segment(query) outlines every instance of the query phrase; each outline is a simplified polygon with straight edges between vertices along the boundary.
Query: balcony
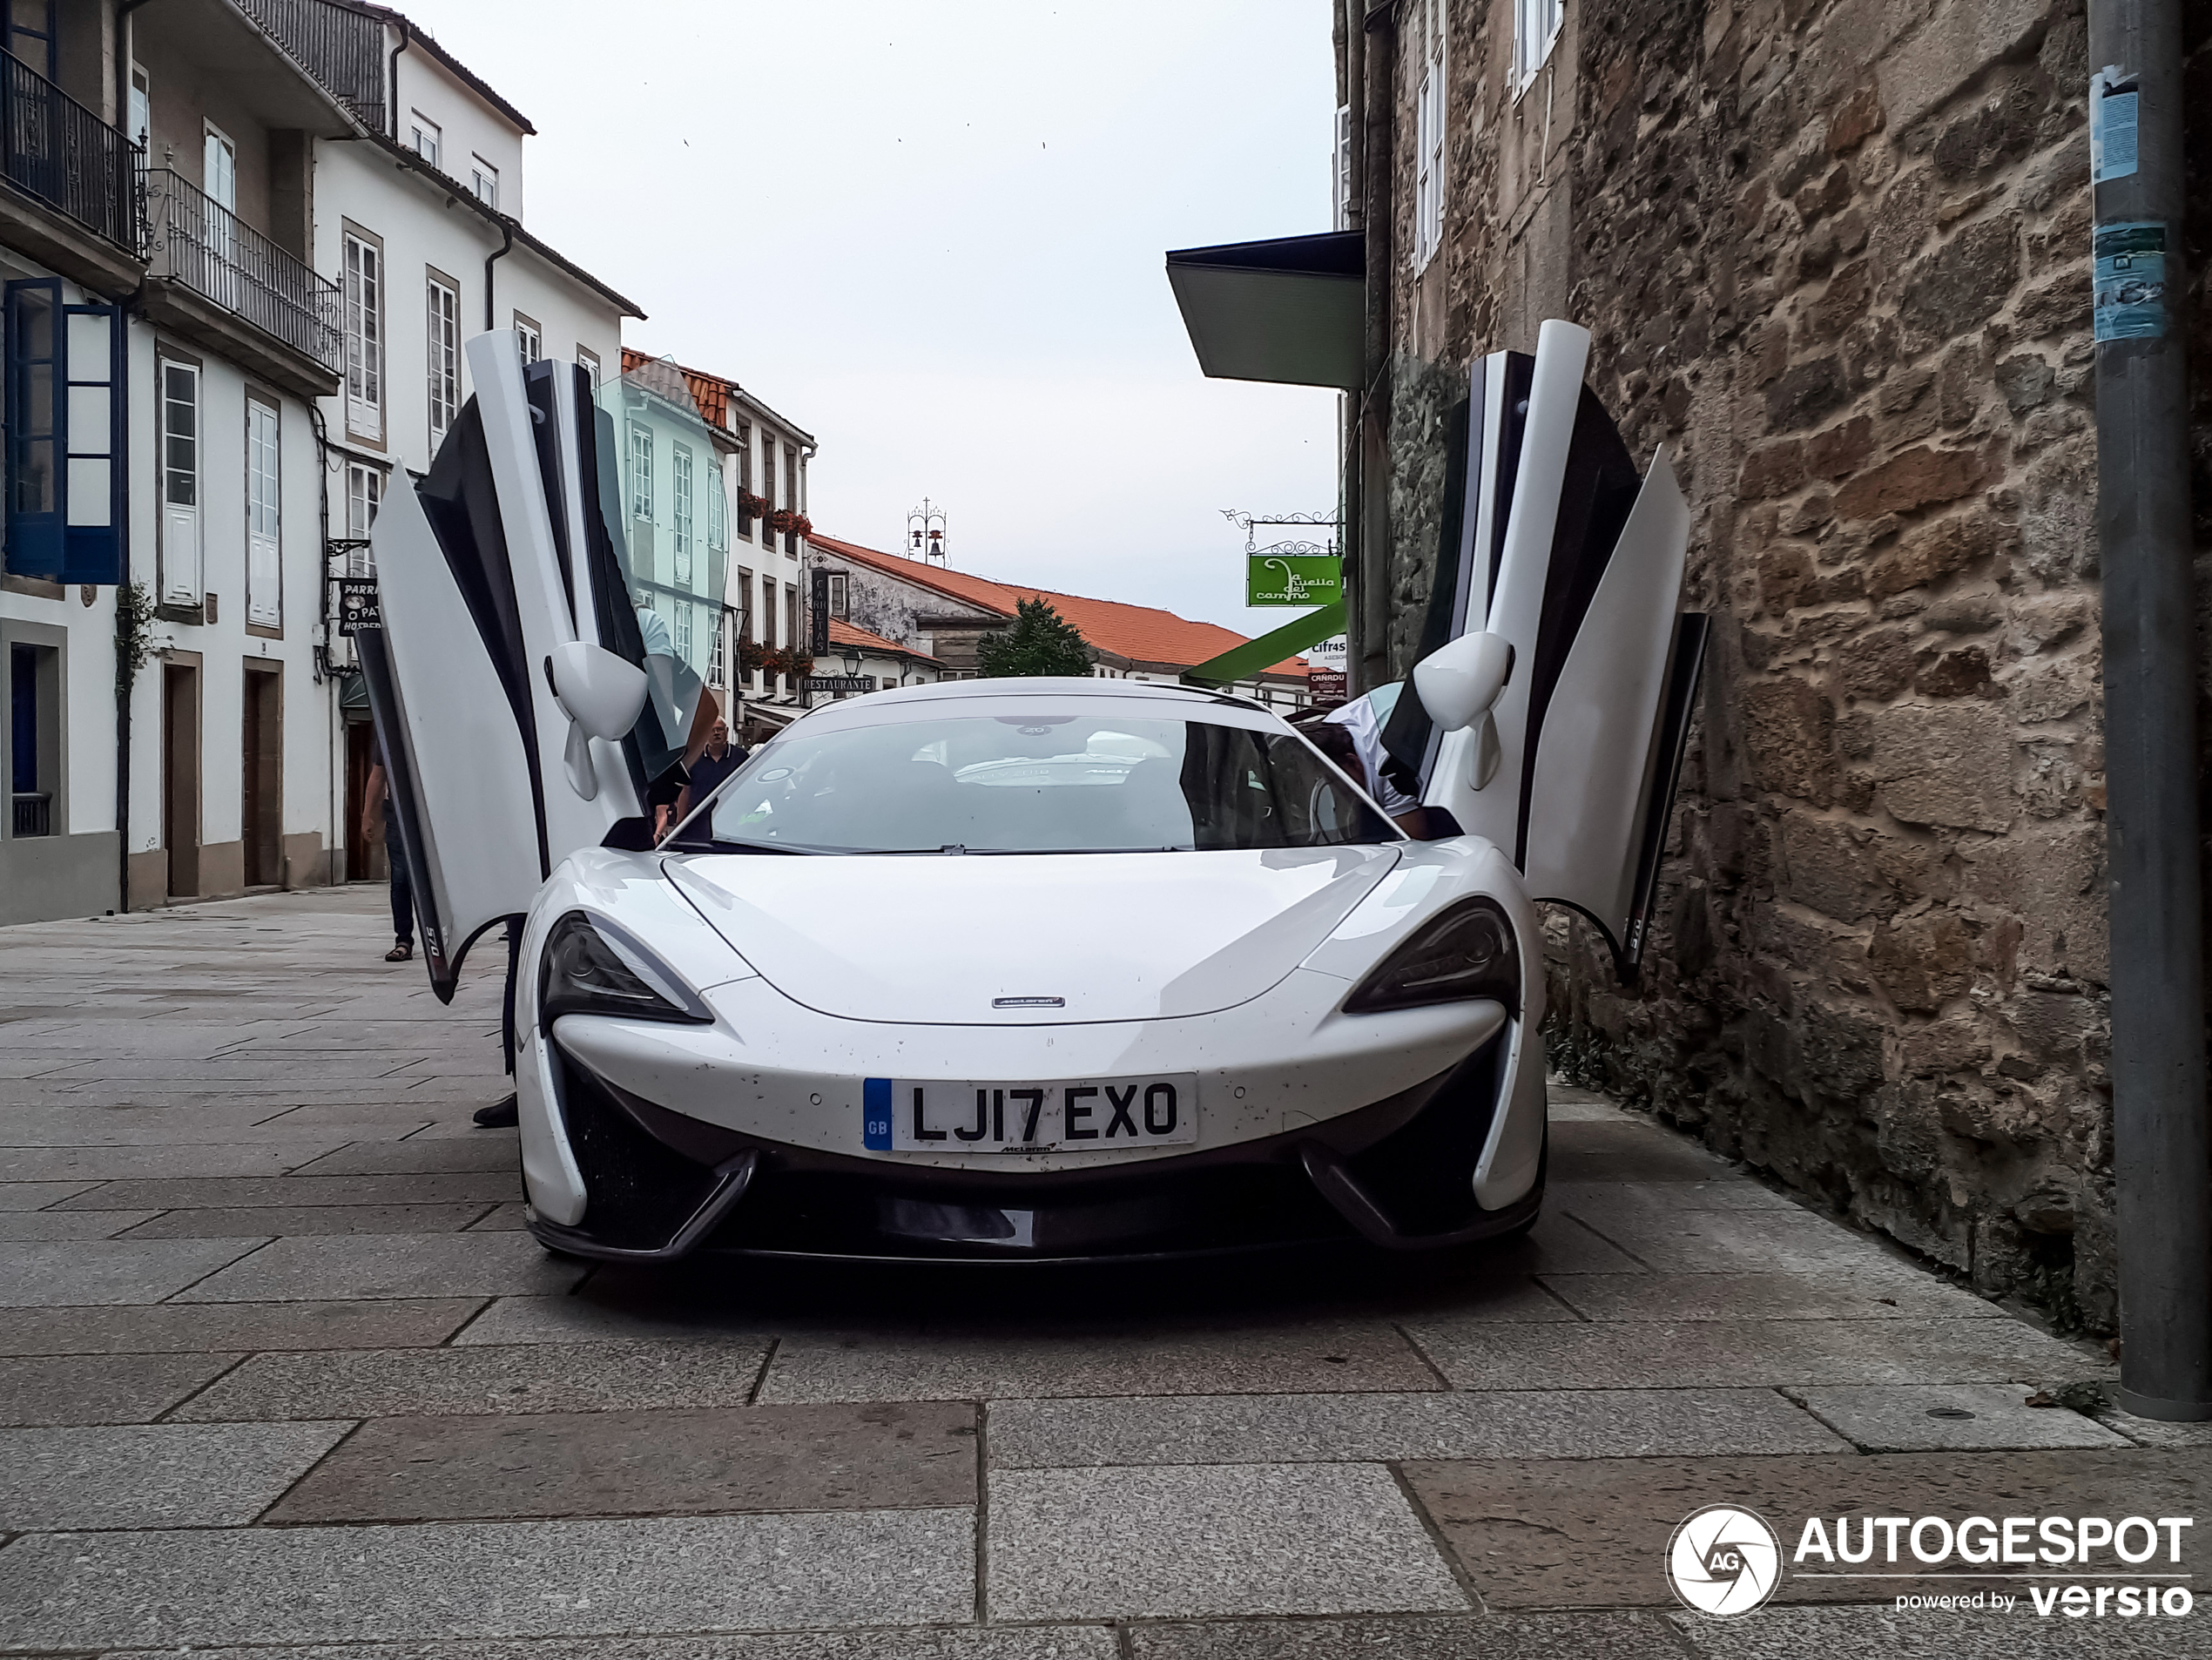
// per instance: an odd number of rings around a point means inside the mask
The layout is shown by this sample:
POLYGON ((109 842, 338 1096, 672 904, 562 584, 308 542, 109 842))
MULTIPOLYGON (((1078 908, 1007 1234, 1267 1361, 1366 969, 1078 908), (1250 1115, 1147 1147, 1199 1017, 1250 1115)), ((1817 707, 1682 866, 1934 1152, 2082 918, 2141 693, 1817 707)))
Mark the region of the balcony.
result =
POLYGON ((13 56, 0 51, 0 179, 11 189, 0 192, 0 230, 32 256, 102 290, 135 287, 145 247, 145 213, 139 183, 142 152, 119 132, 13 56))
POLYGON ((343 350, 340 287, 244 222, 171 168, 148 170, 145 192, 149 218, 149 276, 160 285, 160 298, 149 294, 149 315, 171 324, 307 396, 328 395, 338 388, 343 350))

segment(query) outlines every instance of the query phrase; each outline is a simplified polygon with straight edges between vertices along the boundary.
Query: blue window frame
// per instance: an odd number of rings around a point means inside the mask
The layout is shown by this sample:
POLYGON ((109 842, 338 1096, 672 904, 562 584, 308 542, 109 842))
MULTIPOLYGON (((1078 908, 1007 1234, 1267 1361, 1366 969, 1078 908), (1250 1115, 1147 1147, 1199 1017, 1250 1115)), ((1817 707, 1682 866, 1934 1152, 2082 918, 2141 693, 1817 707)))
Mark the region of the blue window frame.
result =
POLYGON ((122 579, 125 510, 123 327, 120 308, 105 304, 64 304, 59 280, 49 278, 11 281, 5 287, 6 569, 12 574, 75 584, 112 584, 122 579))

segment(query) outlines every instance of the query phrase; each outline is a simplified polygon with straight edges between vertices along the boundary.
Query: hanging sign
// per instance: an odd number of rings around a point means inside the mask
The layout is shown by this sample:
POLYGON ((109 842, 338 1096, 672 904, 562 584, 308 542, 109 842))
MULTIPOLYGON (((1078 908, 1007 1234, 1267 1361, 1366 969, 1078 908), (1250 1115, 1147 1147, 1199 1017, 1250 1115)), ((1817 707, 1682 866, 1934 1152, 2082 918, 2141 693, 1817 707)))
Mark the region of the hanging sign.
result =
POLYGON ((1342 598, 1342 561, 1338 557, 1321 555, 1254 555, 1248 559, 1247 605, 1252 607, 1312 607, 1333 604, 1342 598))
POLYGON ((362 629, 381 628, 381 605, 376 578, 347 578, 339 579, 338 631, 341 637, 351 637, 362 629))

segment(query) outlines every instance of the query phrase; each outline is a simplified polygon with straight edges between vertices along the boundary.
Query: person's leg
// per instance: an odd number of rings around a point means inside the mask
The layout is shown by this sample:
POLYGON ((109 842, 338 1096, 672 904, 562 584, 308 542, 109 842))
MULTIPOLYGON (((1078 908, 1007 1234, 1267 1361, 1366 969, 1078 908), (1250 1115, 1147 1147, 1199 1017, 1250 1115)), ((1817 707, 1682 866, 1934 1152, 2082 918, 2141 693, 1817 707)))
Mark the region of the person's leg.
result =
POLYGON ((405 961, 412 956, 415 923, 411 884, 408 866, 400 842, 396 820, 388 803, 385 818, 386 833, 385 839, 389 870, 389 887, 395 941, 392 952, 388 955, 388 961, 405 961))
MULTIPOLYGON (((516 983, 523 918, 509 918, 507 926, 508 961, 502 1009, 502 1048, 506 1072, 512 1077, 516 1069, 516 983)), ((517 1097, 511 1090, 502 1101, 475 1110, 473 1120, 480 1127, 507 1127, 518 1123, 517 1097)))

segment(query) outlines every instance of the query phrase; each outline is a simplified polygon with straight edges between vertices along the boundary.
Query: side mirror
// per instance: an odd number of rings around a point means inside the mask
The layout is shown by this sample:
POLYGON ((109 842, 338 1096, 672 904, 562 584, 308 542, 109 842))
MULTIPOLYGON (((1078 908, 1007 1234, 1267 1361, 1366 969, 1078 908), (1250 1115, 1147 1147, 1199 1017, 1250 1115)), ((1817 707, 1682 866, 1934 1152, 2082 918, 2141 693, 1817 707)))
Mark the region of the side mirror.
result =
POLYGON ((1441 730, 1453 732, 1473 725, 1488 712, 1509 679, 1514 659, 1514 647, 1503 638, 1489 632, 1471 632, 1451 641, 1416 665, 1413 676, 1414 688, 1423 707, 1441 730))
POLYGON ((570 724, 564 759, 571 786, 583 800, 595 800, 598 785, 590 750, 590 739, 617 741, 633 728, 644 705, 650 685, 645 671, 604 647, 572 640, 556 648, 544 660, 549 685, 570 724))
POLYGON ((644 709, 649 682, 644 671, 606 648, 575 640, 557 647, 546 658, 546 672, 553 692, 571 721, 582 727, 589 736, 613 742, 628 733, 644 709))

